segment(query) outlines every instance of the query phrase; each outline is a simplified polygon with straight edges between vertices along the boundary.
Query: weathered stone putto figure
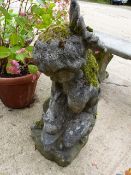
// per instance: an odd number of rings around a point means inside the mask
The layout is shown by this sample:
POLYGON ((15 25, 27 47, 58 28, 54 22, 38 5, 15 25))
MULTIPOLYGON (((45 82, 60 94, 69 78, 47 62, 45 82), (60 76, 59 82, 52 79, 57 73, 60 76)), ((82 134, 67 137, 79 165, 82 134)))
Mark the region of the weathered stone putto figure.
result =
POLYGON ((48 28, 44 33, 40 35, 39 39, 36 41, 34 51, 34 57, 38 64, 39 70, 50 77, 52 81, 51 95, 50 99, 45 102, 44 107, 44 113, 41 121, 36 123, 36 124, 32 129, 32 136, 35 142, 37 149, 48 159, 55 161, 62 166, 67 166, 76 156, 82 148, 86 143, 88 139, 89 134, 92 130, 95 123, 96 118, 97 106, 99 95, 100 90, 99 86, 99 82, 105 77, 105 70, 108 63, 111 57, 97 37, 95 37, 88 27, 86 27, 83 19, 80 15, 80 11, 79 6, 76 0, 72 0, 70 7, 70 23, 68 26, 67 24, 58 26, 54 25, 48 28))

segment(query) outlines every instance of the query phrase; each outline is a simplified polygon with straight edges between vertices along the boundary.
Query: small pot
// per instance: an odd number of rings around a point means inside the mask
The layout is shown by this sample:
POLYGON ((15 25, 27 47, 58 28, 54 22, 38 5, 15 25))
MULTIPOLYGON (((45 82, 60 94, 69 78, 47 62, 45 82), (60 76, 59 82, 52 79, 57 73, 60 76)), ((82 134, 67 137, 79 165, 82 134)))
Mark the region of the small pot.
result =
POLYGON ((34 80, 34 75, 30 74, 21 77, 9 78, 0 78, 0 97, 2 101, 7 107, 14 108, 23 108, 29 106, 33 101, 34 94, 36 87, 37 81, 40 75, 39 71, 36 75, 35 73, 35 78, 34 80))

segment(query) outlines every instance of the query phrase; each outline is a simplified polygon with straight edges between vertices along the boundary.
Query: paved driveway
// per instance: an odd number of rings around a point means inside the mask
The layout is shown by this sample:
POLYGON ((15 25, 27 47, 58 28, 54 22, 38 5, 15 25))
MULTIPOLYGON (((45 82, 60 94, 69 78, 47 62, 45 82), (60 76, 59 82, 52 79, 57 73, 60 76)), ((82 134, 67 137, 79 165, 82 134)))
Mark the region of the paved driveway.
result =
POLYGON ((117 36, 121 38, 124 38, 128 40, 131 40, 131 7, 121 6, 115 5, 117 6, 111 5, 106 5, 95 3, 93 3, 81 1, 80 4, 81 8, 81 12, 84 17, 86 24, 94 28, 94 30, 96 30, 117 36))

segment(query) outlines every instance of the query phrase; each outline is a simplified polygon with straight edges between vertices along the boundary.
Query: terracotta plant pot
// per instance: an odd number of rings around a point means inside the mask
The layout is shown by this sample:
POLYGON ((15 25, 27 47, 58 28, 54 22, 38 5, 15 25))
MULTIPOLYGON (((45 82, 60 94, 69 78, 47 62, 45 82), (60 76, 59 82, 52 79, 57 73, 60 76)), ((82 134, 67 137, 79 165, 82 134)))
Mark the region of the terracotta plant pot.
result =
POLYGON ((29 74, 25 76, 13 78, 0 78, 0 97, 2 101, 7 107, 14 108, 23 108, 29 106, 32 102, 34 95, 35 90, 38 78, 39 78, 40 74, 41 73, 37 73, 36 76, 36 78, 34 79, 32 74, 29 74))

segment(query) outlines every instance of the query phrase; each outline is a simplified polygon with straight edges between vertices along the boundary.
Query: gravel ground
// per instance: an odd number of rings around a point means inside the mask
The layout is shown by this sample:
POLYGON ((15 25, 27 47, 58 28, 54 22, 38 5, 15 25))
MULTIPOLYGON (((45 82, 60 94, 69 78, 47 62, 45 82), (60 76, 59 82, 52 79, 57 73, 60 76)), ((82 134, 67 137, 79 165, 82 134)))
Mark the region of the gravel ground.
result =
MULTIPOLYGON (((77 157, 70 166, 63 168, 52 162, 45 159, 35 148, 34 143, 31 138, 30 126, 31 126, 33 122, 40 119, 42 112, 42 105, 45 99, 49 96, 51 83, 49 78, 43 75, 39 79, 36 92, 36 100, 32 107, 21 110, 11 110, 7 108, 0 102, 0 154, 0 175, 115 175, 118 173, 124 175, 124 171, 130 167, 131 167, 131 75, 131 61, 128 61, 116 56, 115 55, 108 67, 109 77, 102 85, 102 92, 100 101, 98 107, 98 118, 95 126, 91 134, 88 142, 77 157)), ((131 39, 131 10, 121 6, 112 6, 81 2, 81 10, 87 24, 91 26, 96 30, 101 30, 105 32, 122 38, 131 39)))

